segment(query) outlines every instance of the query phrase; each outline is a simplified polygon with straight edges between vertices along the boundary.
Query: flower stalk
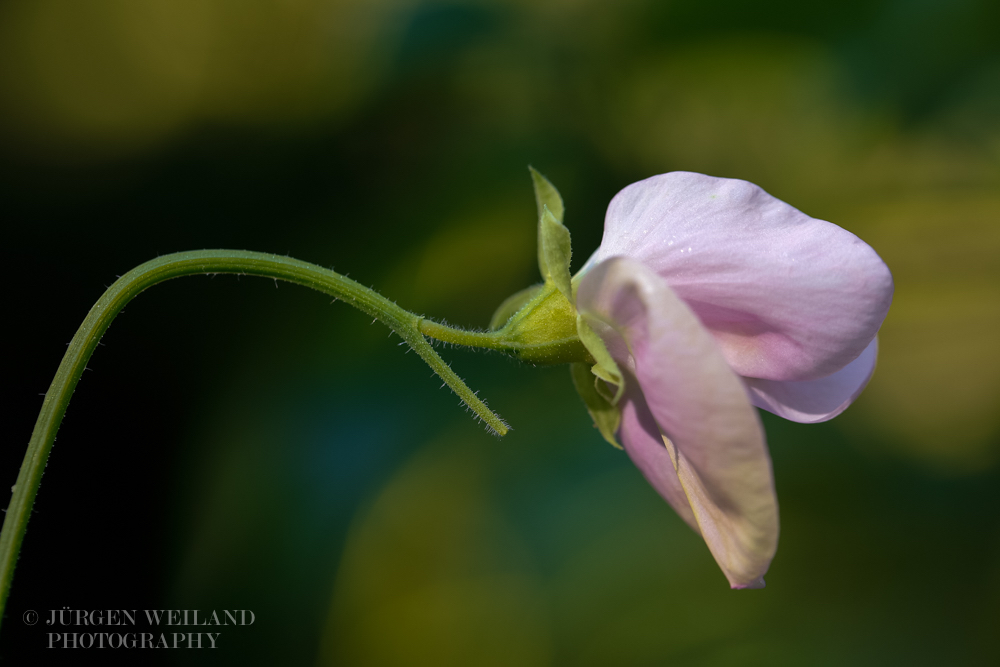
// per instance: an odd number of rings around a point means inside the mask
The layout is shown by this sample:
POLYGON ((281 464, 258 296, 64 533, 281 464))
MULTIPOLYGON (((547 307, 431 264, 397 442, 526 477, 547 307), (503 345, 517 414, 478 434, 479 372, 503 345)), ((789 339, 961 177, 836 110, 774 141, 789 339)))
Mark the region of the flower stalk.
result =
POLYGON ((301 285, 336 297, 384 323, 413 349, 492 432, 502 436, 508 432, 509 426, 479 398, 437 353, 425 336, 461 345, 514 352, 520 345, 506 340, 502 332, 470 332, 436 323, 409 312, 379 294, 340 274, 313 264, 283 256, 245 251, 223 250, 203 250, 166 255, 140 265, 117 280, 94 305, 71 341, 42 404, 0 531, 0 620, 8 596, 18 555, 42 476, 57 433, 75 388, 101 338, 114 319, 130 301, 147 288, 170 279, 188 275, 224 273, 265 277, 301 285))

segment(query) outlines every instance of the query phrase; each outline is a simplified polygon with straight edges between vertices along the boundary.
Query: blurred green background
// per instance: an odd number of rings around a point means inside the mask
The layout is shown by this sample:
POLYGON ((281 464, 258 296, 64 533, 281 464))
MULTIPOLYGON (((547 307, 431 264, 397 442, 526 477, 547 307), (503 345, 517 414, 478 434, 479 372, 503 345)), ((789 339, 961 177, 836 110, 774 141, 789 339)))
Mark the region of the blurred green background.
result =
POLYGON ((218 247, 271 251, 334 267, 415 311, 480 328, 505 296, 536 281, 533 202, 527 164, 545 173, 563 191, 578 267, 599 242, 606 203, 624 185, 659 172, 687 170, 750 180, 806 212, 854 231, 881 253, 896 277, 896 299, 881 333, 879 369, 862 399, 834 422, 808 427, 765 416, 782 512, 782 539, 763 591, 731 592, 704 544, 677 518, 626 459, 597 436, 563 368, 535 369, 495 355, 441 349, 453 366, 515 429, 501 441, 487 434, 383 327, 319 294, 258 279, 186 277, 143 293, 114 324, 79 387, 43 480, 0 636, 0 661, 80 664, 81 652, 44 650, 46 630, 20 622, 25 609, 250 609, 254 625, 224 630, 216 651, 102 652, 104 664, 562 665, 983 665, 1000 663, 1000 60, 1000 5, 993 0, 848 0, 836 3, 558 0, 7 0, 0 5, 0 205, 5 311, 3 484, 13 484, 44 391, 74 329, 115 276, 160 253, 218 247))

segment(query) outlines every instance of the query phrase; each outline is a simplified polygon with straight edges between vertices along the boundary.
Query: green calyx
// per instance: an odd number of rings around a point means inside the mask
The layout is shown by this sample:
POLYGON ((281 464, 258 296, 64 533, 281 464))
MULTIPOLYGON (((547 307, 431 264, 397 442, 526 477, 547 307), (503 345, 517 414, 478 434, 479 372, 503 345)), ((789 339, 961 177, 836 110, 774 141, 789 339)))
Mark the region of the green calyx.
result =
POLYGON ((609 443, 620 448, 615 436, 621 420, 621 412, 618 405, 625 388, 624 378, 604 343, 587 320, 576 308, 576 287, 580 277, 573 279, 569 270, 572 255, 570 232, 563 224, 564 206, 558 191, 544 176, 530 167, 538 210, 538 253, 539 269, 544 282, 516 293, 503 302, 494 315, 490 325, 491 331, 510 346, 509 350, 521 360, 537 364, 570 363, 574 384, 594 422, 595 426, 609 443))
POLYGON ((491 323, 491 329, 497 330, 498 335, 513 346, 515 355, 522 360, 537 364, 553 364, 577 362, 594 363, 594 359, 578 335, 577 316, 573 283, 570 271, 571 241, 569 230, 562 223, 564 208, 562 200, 556 188, 536 170, 529 168, 533 181, 539 218, 538 231, 538 255, 539 267, 544 283, 521 291, 508 298, 496 312, 491 323))
MULTIPOLYGON (((594 359, 579 337, 576 324, 576 309, 558 288, 549 282, 532 288, 528 299, 506 320, 506 324, 498 331, 498 335, 512 344, 514 355, 524 361, 541 365, 581 362, 594 363, 594 359)), ((504 315, 504 304, 494 317, 494 322, 504 315)), ((506 304, 525 293, 520 292, 507 300, 506 304)))

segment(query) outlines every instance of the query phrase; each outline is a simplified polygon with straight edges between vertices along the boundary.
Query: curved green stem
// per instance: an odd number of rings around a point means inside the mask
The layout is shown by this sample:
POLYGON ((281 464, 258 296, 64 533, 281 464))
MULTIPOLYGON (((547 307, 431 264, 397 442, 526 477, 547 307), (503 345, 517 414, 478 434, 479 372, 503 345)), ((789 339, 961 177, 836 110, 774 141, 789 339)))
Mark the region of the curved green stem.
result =
MULTIPOLYGON (((138 294, 156 283, 185 275, 227 273, 267 277, 299 284, 334 296, 378 319, 403 338, 488 427, 500 435, 507 434, 507 424, 488 408, 439 356, 420 330, 432 323, 403 309, 375 292, 346 277, 316 265, 282 256, 243 251, 205 250, 166 255, 141 265, 118 279, 104 294, 91 310, 73 338, 46 395, 27 449, 0 532, 0 619, 2 619, 16 561, 43 471, 56 435, 76 385, 100 339, 118 313, 138 294)), ((452 338, 470 333, 435 323, 432 331, 452 338)), ((471 334, 471 341, 479 341, 481 334, 471 334)), ((477 346, 477 342, 460 343, 477 346)))

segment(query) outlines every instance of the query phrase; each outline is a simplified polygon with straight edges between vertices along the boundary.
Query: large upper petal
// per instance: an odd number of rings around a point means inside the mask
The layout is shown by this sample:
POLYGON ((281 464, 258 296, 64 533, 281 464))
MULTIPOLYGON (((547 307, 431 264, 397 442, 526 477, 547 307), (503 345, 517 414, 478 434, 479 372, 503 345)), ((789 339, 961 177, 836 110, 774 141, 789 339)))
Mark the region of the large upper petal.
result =
POLYGON ((871 343, 889 308, 893 291, 892 274, 874 251, 854 235, 831 223, 811 218, 747 181, 717 178, 686 172, 670 172, 635 183, 620 191, 608 206, 603 241, 588 266, 614 256, 626 256, 640 261, 662 276, 713 333, 731 367, 743 376, 774 380, 811 381, 833 374, 858 357, 871 343))
POLYGON ((630 456, 654 486, 671 504, 678 505, 672 474, 676 476, 702 535, 733 588, 759 587, 776 549, 778 533, 778 513, 771 466, 761 425, 740 378, 730 368, 712 336, 660 276, 642 264, 625 258, 612 258, 590 269, 579 285, 577 307, 607 342, 616 360, 633 373, 631 392, 641 389, 641 398, 653 419, 642 419, 643 408, 632 396, 624 407, 621 435, 630 456))
POLYGON ((817 423, 831 419, 839 414, 857 398, 870 380, 875 369, 877 353, 877 337, 869 345, 859 357, 832 375, 815 380, 801 381, 780 381, 745 378, 753 404, 789 420, 804 423, 817 423))

